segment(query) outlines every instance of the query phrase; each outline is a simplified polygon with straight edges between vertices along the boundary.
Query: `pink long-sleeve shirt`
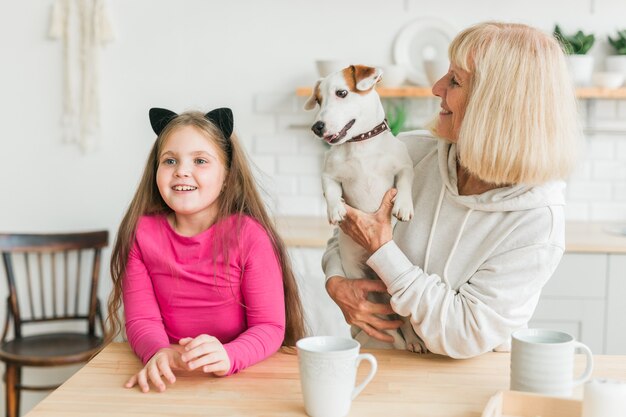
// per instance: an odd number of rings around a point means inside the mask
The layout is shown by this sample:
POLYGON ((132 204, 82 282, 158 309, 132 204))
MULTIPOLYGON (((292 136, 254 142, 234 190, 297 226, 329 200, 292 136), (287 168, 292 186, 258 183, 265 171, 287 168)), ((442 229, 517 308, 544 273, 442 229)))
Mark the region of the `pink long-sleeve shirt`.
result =
MULTIPOLYGON (((129 344, 144 364, 161 348, 167 347, 183 338, 207 334, 215 337, 223 344, 231 362, 230 375, 266 358, 278 350, 284 338, 285 330, 285 315, 282 274, 281 267, 265 228, 247 216, 242 219, 240 236, 228 251, 228 265, 220 251, 214 252, 216 225, 193 237, 180 236, 172 228, 164 215, 142 216, 138 223, 135 240, 129 254, 126 272, 123 283, 123 299, 126 322, 126 331, 129 344)), ((235 233, 236 216, 225 219, 227 230, 235 233)))

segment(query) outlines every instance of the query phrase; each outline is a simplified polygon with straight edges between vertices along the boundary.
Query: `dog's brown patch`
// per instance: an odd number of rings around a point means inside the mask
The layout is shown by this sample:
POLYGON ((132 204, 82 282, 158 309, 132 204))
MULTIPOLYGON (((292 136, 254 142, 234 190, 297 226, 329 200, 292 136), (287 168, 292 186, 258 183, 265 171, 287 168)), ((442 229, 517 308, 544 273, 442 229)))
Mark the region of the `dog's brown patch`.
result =
POLYGON ((357 83, 363 79, 373 75, 376 71, 375 68, 362 65, 353 65, 343 70, 343 75, 349 90, 350 91, 359 94, 367 94, 371 89, 363 91, 357 89, 356 87, 357 83))
POLYGON ((315 106, 319 104, 321 107, 322 99, 322 95, 321 95, 319 86, 321 81, 319 80, 318 80, 315 85, 312 92, 311 96, 307 99, 304 105, 304 109, 307 110, 311 110, 315 108, 315 106))
POLYGON ((320 87, 320 82, 316 83, 314 90, 313 95, 315 98, 316 103, 321 106, 322 101, 322 97, 321 95, 319 85, 320 87))

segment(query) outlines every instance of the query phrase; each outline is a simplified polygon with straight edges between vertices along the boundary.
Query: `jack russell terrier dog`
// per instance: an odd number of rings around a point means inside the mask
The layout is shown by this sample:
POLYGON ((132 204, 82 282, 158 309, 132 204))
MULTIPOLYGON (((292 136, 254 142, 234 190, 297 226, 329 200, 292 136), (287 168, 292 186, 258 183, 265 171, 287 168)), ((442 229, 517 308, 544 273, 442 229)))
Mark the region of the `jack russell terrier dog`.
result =
MULTIPOLYGON (((304 109, 311 110, 319 104, 319 110, 312 128, 314 133, 330 145, 330 149, 326 152, 322 177, 322 184, 329 222, 335 225, 343 219, 346 213, 344 202, 360 210, 371 213, 378 209, 386 191, 393 187, 397 189, 392 214, 401 221, 409 221, 414 213, 412 195, 413 165, 405 145, 391 133, 387 124, 383 107, 375 88, 382 75, 381 69, 356 64, 317 81, 310 98, 305 102, 304 109)), ((345 277, 379 279, 365 263, 368 256, 364 249, 339 229, 338 242, 345 277)), ((370 338, 358 327, 352 325, 352 336, 365 347, 373 348, 390 347, 406 350, 409 340, 404 333, 415 335, 408 319, 404 318, 406 324, 397 330, 387 330, 394 338, 393 346, 370 338)), ((389 302, 388 294, 370 293, 370 300, 377 302, 389 302)))

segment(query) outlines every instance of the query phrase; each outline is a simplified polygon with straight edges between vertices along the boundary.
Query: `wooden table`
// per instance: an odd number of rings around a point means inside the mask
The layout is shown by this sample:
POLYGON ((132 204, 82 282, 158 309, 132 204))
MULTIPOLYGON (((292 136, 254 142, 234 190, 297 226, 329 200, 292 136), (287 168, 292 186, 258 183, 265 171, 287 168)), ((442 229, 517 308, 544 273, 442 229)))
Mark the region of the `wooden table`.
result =
MULTIPOLYGON (((296 355, 280 352, 270 358, 235 375, 225 378, 219 378, 193 373, 180 374, 176 383, 162 393, 152 392, 145 394, 136 389, 124 389, 123 384, 131 374, 140 369, 140 363, 125 343, 114 343, 107 347, 89 363, 34 408, 26 417, 145 416, 155 417, 200 416, 305 416, 301 393, 296 355)), ((456 360, 434 355, 417 355, 405 351, 369 350, 378 359, 379 369, 373 380, 353 403, 350 416, 389 416, 460 417, 479 416, 488 398, 498 391, 508 389, 509 377, 509 353, 490 353, 468 360, 456 360)), ((595 356, 594 377, 626 379, 626 356, 595 356)), ((584 358, 580 355, 577 359, 577 373, 582 370, 584 358)), ((359 379, 367 372, 367 364, 361 368, 359 379)), ((574 395, 580 397, 583 391, 579 387, 574 395)))

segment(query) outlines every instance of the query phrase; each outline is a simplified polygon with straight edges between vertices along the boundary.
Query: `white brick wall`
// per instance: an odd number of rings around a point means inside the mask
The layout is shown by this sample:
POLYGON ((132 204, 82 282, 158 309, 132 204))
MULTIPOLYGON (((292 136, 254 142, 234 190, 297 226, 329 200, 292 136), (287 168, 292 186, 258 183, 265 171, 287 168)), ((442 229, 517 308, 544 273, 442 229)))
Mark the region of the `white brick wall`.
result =
POLYGON ((597 100, 582 103, 585 109, 591 113, 587 116, 583 113, 584 122, 588 127, 585 142, 585 148, 582 152, 578 168, 570 178, 568 183, 566 215, 568 220, 597 221, 626 221, 626 100, 597 100))

